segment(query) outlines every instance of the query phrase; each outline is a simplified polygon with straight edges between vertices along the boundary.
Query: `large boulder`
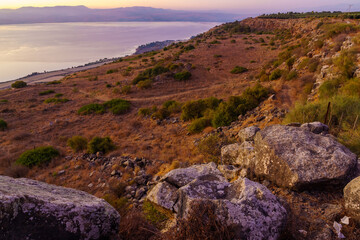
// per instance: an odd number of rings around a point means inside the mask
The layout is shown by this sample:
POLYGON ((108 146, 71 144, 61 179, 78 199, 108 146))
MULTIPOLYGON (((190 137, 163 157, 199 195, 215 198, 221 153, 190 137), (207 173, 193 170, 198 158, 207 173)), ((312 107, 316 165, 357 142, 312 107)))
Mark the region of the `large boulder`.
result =
POLYGON ((185 169, 177 169, 170 172, 151 191, 148 195, 147 199, 163 207, 171 210, 175 212, 178 219, 185 219, 194 213, 192 207, 198 204, 203 205, 210 203, 213 205, 218 219, 227 226, 231 226, 235 231, 236 236, 235 239, 276 239, 278 238, 285 223, 287 214, 285 209, 277 198, 264 186, 245 178, 240 178, 232 183, 228 182, 221 173, 214 169, 215 165, 213 163, 190 167, 185 169), (181 175, 186 181, 176 185, 167 181, 174 182, 174 178, 168 178, 181 175), (167 203, 164 199, 170 199, 167 203))
POLYGON ((28 179, 15 179, 8 177, 0 176, 0 239, 11 239, 16 240, 29 239, 33 240, 50 239, 110 239, 117 233, 120 217, 117 211, 108 204, 105 200, 97 198, 84 192, 72 189, 51 185, 41 182, 28 179))
POLYGON ((215 163, 212 162, 208 164, 197 165, 187 168, 181 168, 173 170, 166 174, 163 178, 163 180, 165 180, 169 183, 177 187, 181 187, 187 184, 195 179, 200 176, 212 174, 217 176, 225 180, 225 179, 222 174, 217 168, 215 163))
POLYGON ((329 127, 326 125, 320 122, 313 122, 311 123, 305 123, 301 125, 301 128, 303 128, 312 132, 316 134, 321 134, 319 133, 328 134, 329 130, 329 127))
POLYGON ((354 179, 349 183, 348 183, 344 189, 345 208, 349 216, 350 216, 360 222, 360 177, 358 177, 354 179))
POLYGON ((348 149, 330 137, 316 134, 303 128, 278 125, 272 125, 258 132, 254 139, 255 157, 249 154, 249 158, 242 161, 238 160, 237 162, 240 166, 250 168, 255 175, 266 178, 280 186, 295 189, 299 189, 314 186, 338 185, 347 183, 353 175, 356 170, 357 156, 348 149))

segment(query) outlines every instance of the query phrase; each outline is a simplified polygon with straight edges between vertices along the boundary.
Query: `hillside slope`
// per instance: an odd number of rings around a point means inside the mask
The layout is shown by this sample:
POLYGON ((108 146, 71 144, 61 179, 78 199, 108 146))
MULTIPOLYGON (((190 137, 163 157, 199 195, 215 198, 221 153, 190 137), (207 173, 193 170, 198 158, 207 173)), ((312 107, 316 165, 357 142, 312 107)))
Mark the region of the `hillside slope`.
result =
MULTIPOLYGON (((354 77, 354 85, 358 87, 357 68, 358 24, 356 20, 331 19, 309 19, 283 20, 250 18, 243 21, 218 26, 188 41, 173 44, 160 51, 126 57, 113 63, 70 75, 59 81, 0 91, 0 118, 7 122, 7 127, 0 135, 1 154, 0 159, 0 174, 15 176, 24 176, 38 180, 83 190, 100 197, 111 195, 120 182, 124 188, 135 181, 140 173, 156 178, 175 168, 212 161, 219 162, 221 146, 231 143, 239 130, 248 126, 257 125, 261 128, 286 121, 293 122, 321 121, 325 118, 336 136, 357 154, 358 144, 349 141, 349 130, 357 130, 358 122, 355 114, 341 113, 334 104, 334 111, 325 114, 327 106, 293 112, 294 104, 305 106, 314 101, 335 102, 321 94, 337 91, 354 77), (66 142, 73 136, 81 136, 89 140, 95 137, 110 137, 116 148, 104 157, 100 154, 85 154, 85 150, 75 154, 66 142), (61 152, 59 156, 46 165, 33 167, 29 169, 13 164, 23 152, 41 146, 52 146, 61 152), (326 91, 321 89, 321 84, 348 73, 347 78, 332 86, 326 91), (124 99, 130 102, 130 109, 117 106, 112 99, 124 99), (87 108, 88 112, 79 110, 87 104, 96 104, 87 108), (195 116, 186 118, 185 109, 190 109, 187 113, 195 116), (203 101, 193 102, 201 99, 208 99, 203 101)), ((342 201, 339 194, 316 197, 307 194, 299 196, 274 187, 278 194, 296 201, 304 198, 312 214, 320 212, 309 203, 315 198, 338 203, 342 201)), ((311 231, 310 223, 305 220, 304 227, 311 231)), ((360 88, 347 87, 356 91, 360 88)), ((358 106, 355 99, 352 106, 358 106)), ((289 229, 299 223, 295 222, 289 229)))

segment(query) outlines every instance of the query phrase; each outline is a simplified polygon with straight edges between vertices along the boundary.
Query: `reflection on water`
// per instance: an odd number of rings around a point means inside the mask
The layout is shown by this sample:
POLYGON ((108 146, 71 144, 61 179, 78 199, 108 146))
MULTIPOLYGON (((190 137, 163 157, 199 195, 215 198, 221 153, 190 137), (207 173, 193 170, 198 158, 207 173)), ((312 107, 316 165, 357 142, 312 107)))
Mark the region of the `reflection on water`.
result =
POLYGON ((122 56, 133 53, 137 46, 150 42, 157 41, 185 39, 205 31, 219 24, 216 23, 170 22, 121 22, 117 23, 62 23, 40 24, 6 25, 0 26, 0 82, 15 79, 26 75, 33 72, 40 72, 54 70, 76 66, 103 58, 109 58, 122 56))

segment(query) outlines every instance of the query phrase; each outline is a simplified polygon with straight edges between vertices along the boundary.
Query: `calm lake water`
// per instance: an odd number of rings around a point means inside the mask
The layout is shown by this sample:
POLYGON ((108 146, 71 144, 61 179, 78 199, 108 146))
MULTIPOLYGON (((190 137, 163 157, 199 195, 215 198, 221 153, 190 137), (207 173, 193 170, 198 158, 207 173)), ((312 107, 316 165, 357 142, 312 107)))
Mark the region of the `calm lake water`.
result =
POLYGON ((203 32, 219 24, 220 23, 170 22, 116 22, 112 23, 63 23, 8 25, 0 25, 0 82, 16 79, 34 72, 39 72, 55 70, 76 66, 104 58, 120 57, 133 53, 137 46, 154 41, 173 40, 181 40, 186 39, 203 32))

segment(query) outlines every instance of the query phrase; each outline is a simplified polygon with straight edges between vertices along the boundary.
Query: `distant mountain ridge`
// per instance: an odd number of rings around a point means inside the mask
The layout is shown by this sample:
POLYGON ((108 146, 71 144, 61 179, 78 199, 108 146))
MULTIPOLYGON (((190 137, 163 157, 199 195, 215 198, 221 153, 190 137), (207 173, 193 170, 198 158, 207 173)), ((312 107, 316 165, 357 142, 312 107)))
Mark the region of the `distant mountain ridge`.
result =
POLYGON ((227 22, 244 18, 239 15, 226 13, 202 12, 185 11, 165 9, 146 7, 131 7, 108 9, 91 9, 84 6, 58 6, 56 7, 25 7, 17 9, 0 9, 0 24, 12 24, 35 23, 51 23, 74 22, 114 22, 137 21, 185 21, 208 22, 227 22))

